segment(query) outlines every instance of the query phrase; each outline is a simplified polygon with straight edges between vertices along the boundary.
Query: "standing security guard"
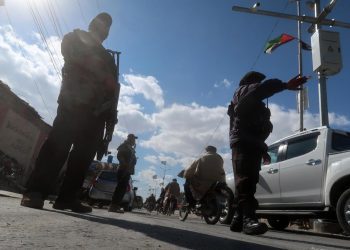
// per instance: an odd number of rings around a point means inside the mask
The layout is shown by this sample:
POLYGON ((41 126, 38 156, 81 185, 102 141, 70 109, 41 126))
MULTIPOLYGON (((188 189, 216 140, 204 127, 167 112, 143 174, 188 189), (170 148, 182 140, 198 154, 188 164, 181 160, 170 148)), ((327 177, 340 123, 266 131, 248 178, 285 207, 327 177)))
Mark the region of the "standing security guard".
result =
POLYGON ((112 21, 111 15, 104 13, 99 13, 90 23, 88 32, 77 29, 65 35, 62 41, 61 50, 65 62, 62 71, 62 84, 58 101, 57 115, 54 121, 51 132, 42 147, 37 159, 36 164, 27 184, 27 189, 22 198, 21 205, 28 207, 42 209, 44 204, 44 200, 53 189, 60 171, 67 160, 67 168, 64 180, 53 208, 62 210, 67 209, 80 213, 87 213, 92 211, 91 207, 81 204, 77 197, 83 182, 86 170, 93 160, 102 140, 106 123, 116 125, 115 94, 120 88, 116 81, 117 70, 113 58, 101 44, 108 36, 112 21))
POLYGON ((110 206, 108 210, 109 212, 124 213, 124 210, 120 206, 122 199, 125 194, 130 178, 130 176, 134 174, 135 170, 135 166, 137 162, 135 147, 136 147, 136 140, 138 137, 133 134, 129 134, 124 142, 118 147, 118 151, 117 156, 119 162, 119 166, 117 172, 117 185, 113 194, 112 199, 110 206))
POLYGON ((235 181, 237 205, 236 213, 231 224, 230 229, 235 232, 243 232, 250 235, 256 235, 265 233, 268 229, 266 223, 259 223, 255 213, 258 206, 258 202, 255 198, 256 186, 259 180, 259 174, 262 158, 267 161, 271 159, 267 153, 268 148, 265 141, 271 132, 273 127, 270 121, 270 111, 265 105, 263 100, 273 95, 286 89, 293 90, 298 90, 300 85, 304 84, 308 78, 298 76, 285 83, 277 79, 272 79, 262 82, 266 77, 261 73, 252 71, 246 74, 241 80, 239 86, 234 95, 228 110, 228 114, 230 117, 230 146, 232 150, 232 159, 235 181))

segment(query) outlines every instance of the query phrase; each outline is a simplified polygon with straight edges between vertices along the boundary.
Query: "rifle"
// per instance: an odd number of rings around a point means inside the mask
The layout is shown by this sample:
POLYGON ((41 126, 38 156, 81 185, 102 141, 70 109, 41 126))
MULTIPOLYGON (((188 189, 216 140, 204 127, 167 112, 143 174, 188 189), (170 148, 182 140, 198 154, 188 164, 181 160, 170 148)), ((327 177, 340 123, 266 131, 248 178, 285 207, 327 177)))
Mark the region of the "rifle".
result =
POLYGON ((101 160, 104 154, 106 157, 109 152, 108 151, 108 146, 112 138, 115 126, 118 122, 117 116, 118 112, 117 107, 118 109, 119 96, 120 92, 119 73, 119 57, 121 53, 122 52, 114 51, 107 49, 107 53, 108 51, 113 57, 115 63, 115 55, 117 55, 117 60, 116 65, 117 69, 116 76, 116 80, 117 84, 114 96, 115 100, 109 101, 105 103, 101 106, 100 110, 96 111, 99 113, 104 111, 107 109, 112 108, 115 113, 115 117, 112 118, 106 121, 105 130, 104 136, 100 146, 97 151, 97 160, 101 160))

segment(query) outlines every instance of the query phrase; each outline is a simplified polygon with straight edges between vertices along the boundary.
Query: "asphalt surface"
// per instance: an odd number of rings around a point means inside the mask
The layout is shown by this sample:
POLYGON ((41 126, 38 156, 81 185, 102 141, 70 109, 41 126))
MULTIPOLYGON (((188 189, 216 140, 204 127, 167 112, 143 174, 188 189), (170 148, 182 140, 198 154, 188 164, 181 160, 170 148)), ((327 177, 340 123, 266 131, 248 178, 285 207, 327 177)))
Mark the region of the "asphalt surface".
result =
POLYGON ((147 213, 143 210, 135 210, 131 213, 118 214, 109 212, 105 209, 96 209, 90 214, 80 214, 52 209, 52 204, 46 202, 43 211, 19 206, 21 196, 8 193, 0 192, 0 249, 314 249, 350 249, 350 237, 315 234, 297 231, 288 231, 280 232, 271 230, 261 236, 249 236, 239 233, 232 233, 226 224, 208 225, 198 217, 192 216, 184 222, 179 221, 177 216, 167 216, 147 213))

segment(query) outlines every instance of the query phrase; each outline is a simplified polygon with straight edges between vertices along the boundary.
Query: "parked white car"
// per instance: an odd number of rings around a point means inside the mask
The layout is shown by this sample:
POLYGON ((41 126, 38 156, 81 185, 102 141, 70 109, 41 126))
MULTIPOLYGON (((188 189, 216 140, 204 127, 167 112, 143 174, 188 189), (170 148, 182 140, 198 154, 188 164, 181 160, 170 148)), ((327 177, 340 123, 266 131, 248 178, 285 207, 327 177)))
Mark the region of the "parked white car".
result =
MULTIPOLYGON (((109 170, 102 170, 97 176, 92 183, 90 187, 88 195, 89 199, 88 203, 91 205, 97 203, 99 207, 103 207, 105 205, 109 205, 112 199, 113 194, 115 189, 117 185, 117 172, 109 170)), ((122 206, 125 211, 131 211, 133 208, 133 203, 135 196, 135 191, 132 184, 132 180, 130 176, 129 183, 125 194, 122 199, 122 206)))
MULTIPOLYGON (((269 153, 272 159, 270 164, 261 166, 259 182, 257 186, 256 197, 259 202, 259 209, 256 213, 263 218, 267 218, 270 225, 277 229, 283 229, 287 227, 291 219, 308 218, 324 218, 337 220, 345 233, 350 234, 350 132, 331 129, 327 127, 321 127, 304 131, 282 139, 274 143, 269 146, 269 153)), ((226 180, 230 188, 234 191, 234 178, 232 173, 226 176, 226 180)))

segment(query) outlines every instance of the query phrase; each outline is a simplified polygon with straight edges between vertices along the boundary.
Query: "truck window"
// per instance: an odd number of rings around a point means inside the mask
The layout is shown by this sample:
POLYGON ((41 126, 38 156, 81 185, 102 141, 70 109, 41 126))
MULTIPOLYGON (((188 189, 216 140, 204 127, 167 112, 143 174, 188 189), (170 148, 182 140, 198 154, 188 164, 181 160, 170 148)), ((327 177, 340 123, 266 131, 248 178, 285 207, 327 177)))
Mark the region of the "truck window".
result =
POLYGON ((317 136, 311 136, 313 137, 308 137, 293 141, 288 142, 288 145, 286 155, 286 159, 290 159, 307 153, 310 152, 316 148, 317 144, 317 136))
POLYGON ((341 151, 350 150, 350 136, 348 135, 336 133, 333 133, 332 136, 332 149, 336 150, 337 151, 341 151))
POLYGON ((278 154, 278 150, 279 146, 274 146, 276 147, 272 147, 268 149, 268 154, 270 155, 271 159, 271 163, 276 163, 277 161, 278 154))

